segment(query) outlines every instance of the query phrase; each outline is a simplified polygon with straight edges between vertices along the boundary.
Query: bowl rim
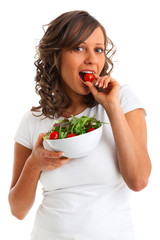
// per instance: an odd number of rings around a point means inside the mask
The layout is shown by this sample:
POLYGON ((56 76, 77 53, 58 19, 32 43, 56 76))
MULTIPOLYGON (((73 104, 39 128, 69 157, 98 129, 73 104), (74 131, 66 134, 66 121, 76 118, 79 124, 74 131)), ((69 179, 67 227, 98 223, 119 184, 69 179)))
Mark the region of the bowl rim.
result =
POLYGON ((74 136, 70 138, 55 139, 43 139, 46 140, 48 143, 48 141, 51 142, 55 142, 64 141, 64 142, 68 140, 69 141, 71 141, 75 136, 76 138, 76 139, 85 135, 85 134, 89 134, 87 135, 91 134, 90 135, 94 133, 96 130, 96 132, 101 129, 102 129, 103 125, 100 126, 100 127, 93 131, 78 135, 74 136))

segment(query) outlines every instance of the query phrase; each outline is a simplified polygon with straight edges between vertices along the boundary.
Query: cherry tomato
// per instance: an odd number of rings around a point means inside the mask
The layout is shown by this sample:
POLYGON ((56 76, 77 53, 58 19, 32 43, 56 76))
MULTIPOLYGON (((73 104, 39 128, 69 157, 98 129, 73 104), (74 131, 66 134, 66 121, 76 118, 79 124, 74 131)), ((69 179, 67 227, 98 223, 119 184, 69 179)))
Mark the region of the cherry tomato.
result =
POLYGON ((75 133, 71 133, 67 135, 67 138, 77 136, 75 133))
POLYGON ((87 132, 90 132, 96 129, 94 128, 90 128, 90 130, 89 128, 87 132))
POLYGON ((58 139, 59 137, 59 133, 56 131, 52 131, 49 136, 49 139, 58 139))
POLYGON ((90 73, 86 73, 83 78, 84 78, 84 81, 87 81, 92 82, 94 79, 94 75, 90 73))

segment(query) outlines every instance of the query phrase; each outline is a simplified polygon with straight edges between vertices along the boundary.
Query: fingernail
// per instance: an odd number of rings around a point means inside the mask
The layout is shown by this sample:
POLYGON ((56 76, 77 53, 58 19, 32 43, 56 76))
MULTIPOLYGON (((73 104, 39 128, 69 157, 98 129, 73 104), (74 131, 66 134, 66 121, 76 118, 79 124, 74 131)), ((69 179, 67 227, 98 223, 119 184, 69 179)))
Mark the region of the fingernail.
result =
POLYGON ((64 156, 64 152, 62 152, 58 155, 63 156, 64 156))
POLYGON ((96 82, 95 85, 96 87, 98 84, 98 82, 96 82))
POLYGON ((102 84, 100 82, 99 87, 102 87, 102 84))

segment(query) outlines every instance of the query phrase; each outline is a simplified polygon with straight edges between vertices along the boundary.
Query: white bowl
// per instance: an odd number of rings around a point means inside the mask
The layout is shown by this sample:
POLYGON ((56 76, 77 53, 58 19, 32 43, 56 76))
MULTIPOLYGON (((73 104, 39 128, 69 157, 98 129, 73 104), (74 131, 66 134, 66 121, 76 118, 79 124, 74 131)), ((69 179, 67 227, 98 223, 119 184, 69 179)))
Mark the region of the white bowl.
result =
POLYGON ((69 158, 77 158, 87 156, 92 150, 96 148, 97 144, 98 145, 102 135, 103 124, 102 126, 90 132, 80 135, 68 138, 60 139, 53 140, 47 139, 44 140, 44 147, 49 150, 52 151, 60 151, 64 152, 64 156, 65 156, 69 158))

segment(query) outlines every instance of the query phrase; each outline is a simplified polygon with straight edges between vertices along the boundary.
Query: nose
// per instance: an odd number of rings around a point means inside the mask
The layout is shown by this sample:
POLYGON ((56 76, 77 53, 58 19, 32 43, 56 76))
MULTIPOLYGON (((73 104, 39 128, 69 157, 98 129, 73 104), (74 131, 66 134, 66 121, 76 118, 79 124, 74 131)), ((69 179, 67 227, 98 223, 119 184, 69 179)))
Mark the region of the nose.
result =
POLYGON ((91 51, 87 51, 85 54, 85 61, 84 59, 85 64, 96 64, 97 62, 97 58, 95 52, 90 50, 91 51))

